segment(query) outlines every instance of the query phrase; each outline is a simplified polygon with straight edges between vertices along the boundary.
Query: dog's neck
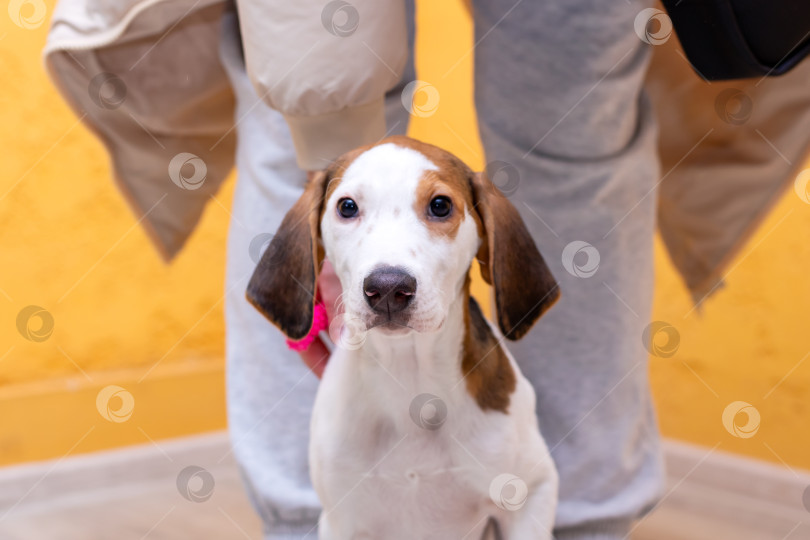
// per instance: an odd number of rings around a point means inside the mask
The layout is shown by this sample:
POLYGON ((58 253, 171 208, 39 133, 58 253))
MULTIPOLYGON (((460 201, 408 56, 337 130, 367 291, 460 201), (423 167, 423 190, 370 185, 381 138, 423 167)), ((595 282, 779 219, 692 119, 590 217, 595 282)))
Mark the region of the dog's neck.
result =
POLYGON ((466 331, 465 316, 465 305, 468 295, 465 285, 461 285, 450 305, 447 315, 440 328, 434 332, 411 332, 405 335, 391 335, 375 329, 369 332, 360 353, 374 364, 378 364, 399 378, 410 379, 412 383, 421 386, 420 381, 432 381, 432 384, 444 387, 455 385, 462 377, 460 366, 460 353, 466 331))
POLYGON ((511 395, 515 388, 516 376, 498 337, 494 334, 475 301, 470 296, 470 280, 468 274, 457 288, 446 317, 440 329, 430 333, 412 332, 406 335, 387 335, 380 331, 370 331, 363 346, 357 351, 361 359, 358 365, 360 376, 372 383, 380 384, 380 378, 396 384, 416 394, 425 393, 439 393, 450 399, 464 399, 472 396, 483 410, 507 412, 511 395))

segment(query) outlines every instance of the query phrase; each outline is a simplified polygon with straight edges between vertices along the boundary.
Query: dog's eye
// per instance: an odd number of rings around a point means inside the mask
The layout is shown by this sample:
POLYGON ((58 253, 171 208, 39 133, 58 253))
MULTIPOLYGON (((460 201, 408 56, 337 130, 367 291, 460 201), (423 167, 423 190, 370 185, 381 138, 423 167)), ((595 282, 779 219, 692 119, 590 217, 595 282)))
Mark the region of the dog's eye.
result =
POLYGON ((430 202, 429 209, 430 215, 441 218, 446 217, 450 214, 452 207, 452 202, 448 197, 442 196, 436 196, 430 202))
POLYGON ((350 218, 355 216, 358 211, 358 207, 355 201, 349 198, 343 198, 338 201, 337 207, 338 212, 342 217, 346 218, 350 218))

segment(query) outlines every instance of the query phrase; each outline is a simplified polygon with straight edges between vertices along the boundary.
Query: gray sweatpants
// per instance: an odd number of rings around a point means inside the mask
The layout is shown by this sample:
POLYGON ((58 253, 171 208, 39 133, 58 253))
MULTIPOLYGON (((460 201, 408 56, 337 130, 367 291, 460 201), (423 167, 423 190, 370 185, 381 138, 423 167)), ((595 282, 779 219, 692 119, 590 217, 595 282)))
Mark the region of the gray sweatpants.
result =
MULTIPOLYGON (((656 425, 649 393, 646 350, 641 339, 651 310, 655 186, 659 176, 653 119, 641 87, 650 52, 633 31, 633 19, 646 4, 589 0, 544 1, 484 0, 475 1, 475 91, 479 126, 491 172, 520 212, 561 286, 562 298, 522 341, 509 346, 535 389, 541 429, 559 469, 562 484, 555 536, 559 539, 619 539, 627 534, 633 521, 654 503, 663 483, 656 425)), ((282 335, 245 301, 244 290, 262 249, 304 187, 305 174, 297 168, 290 136, 282 116, 262 103, 247 79, 233 15, 225 20, 222 55, 237 96, 237 181, 228 246, 226 287, 227 386, 233 450, 252 500, 263 521, 267 539, 315 538, 319 504, 308 477, 307 454, 309 417, 318 381, 287 346, 282 335)), ((388 122, 392 133, 404 133, 408 123, 398 88, 389 93, 388 122)), ((410 65, 402 83, 415 79, 410 65)))

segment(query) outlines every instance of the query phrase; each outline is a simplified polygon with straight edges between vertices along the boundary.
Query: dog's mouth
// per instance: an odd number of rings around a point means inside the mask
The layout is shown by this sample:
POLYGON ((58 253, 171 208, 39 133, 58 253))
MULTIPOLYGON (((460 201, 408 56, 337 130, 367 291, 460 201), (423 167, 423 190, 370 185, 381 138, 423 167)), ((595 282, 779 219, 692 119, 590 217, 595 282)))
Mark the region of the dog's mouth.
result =
POLYGON ((376 329, 380 329, 383 333, 393 335, 400 335, 409 333, 416 330, 409 323, 408 319, 400 317, 377 316, 368 324, 367 329, 369 331, 376 329))
POLYGON ((444 326, 445 318, 436 319, 432 318, 427 320, 421 317, 405 314, 398 316, 400 314, 392 314, 391 316, 379 314, 370 319, 366 324, 366 331, 377 329, 386 335, 397 336, 403 336, 412 333, 432 333, 441 330, 444 326))

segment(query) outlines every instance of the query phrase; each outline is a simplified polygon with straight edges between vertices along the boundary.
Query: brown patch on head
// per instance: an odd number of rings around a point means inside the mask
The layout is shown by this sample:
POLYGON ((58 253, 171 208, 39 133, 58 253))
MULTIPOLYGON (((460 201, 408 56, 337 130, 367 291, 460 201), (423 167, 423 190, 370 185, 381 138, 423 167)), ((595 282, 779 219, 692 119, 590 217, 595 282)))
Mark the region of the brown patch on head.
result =
POLYGON ((355 160, 358 157, 374 145, 367 145, 351 151, 341 156, 331 165, 326 170, 327 174, 329 178, 327 186, 324 193, 324 202, 328 201, 331 196, 340 184, 347 169, 355 160))
POLYGON ((510 402, 510 397, 516 387, 516 375, 504 350, 496 338, 484 317, 476 300, 469 295, 469 287, 465 286, 465 294, 468 298, 464 309, 465 333, 463 341, 462 362, 461 366, 468 390, 483 411, 490 409, 507 413, 510 402))
POLYGON ((454 239, 465 216, 465 209, 472 207, 472 199, 469 189, 459 188, 458 183, 453 181, 454 177, 446 172, 441 171, 427 171, 421 178, 415 194, 414 211, 421 221, 425 224, 430 235, 436 238, 454 239), (429 210, 430 202, 437 196, 445 196, 451 201, 452 207, 449 215, 445 217, 437 217, 432 215, 429 210))
POLYGON ((435 171, 427 171, 420 180, 415 197, 414 210, 433 237, 454 239, 465 216, 465 211, 470 213, 480 234, 483 230, 478 215, 474 210, 472 189, 469 180, 473 173, 460 159, 443 149, 417 140, 402 136, 393 136, 383 140, 379 144, 391 143, 420 152, 432 162, 439 169, 435 171), (429 214, 429 205, 432 199, 440 195, 449 198, 453 207, 449 216, 445 218, 438 218, 429 214))

